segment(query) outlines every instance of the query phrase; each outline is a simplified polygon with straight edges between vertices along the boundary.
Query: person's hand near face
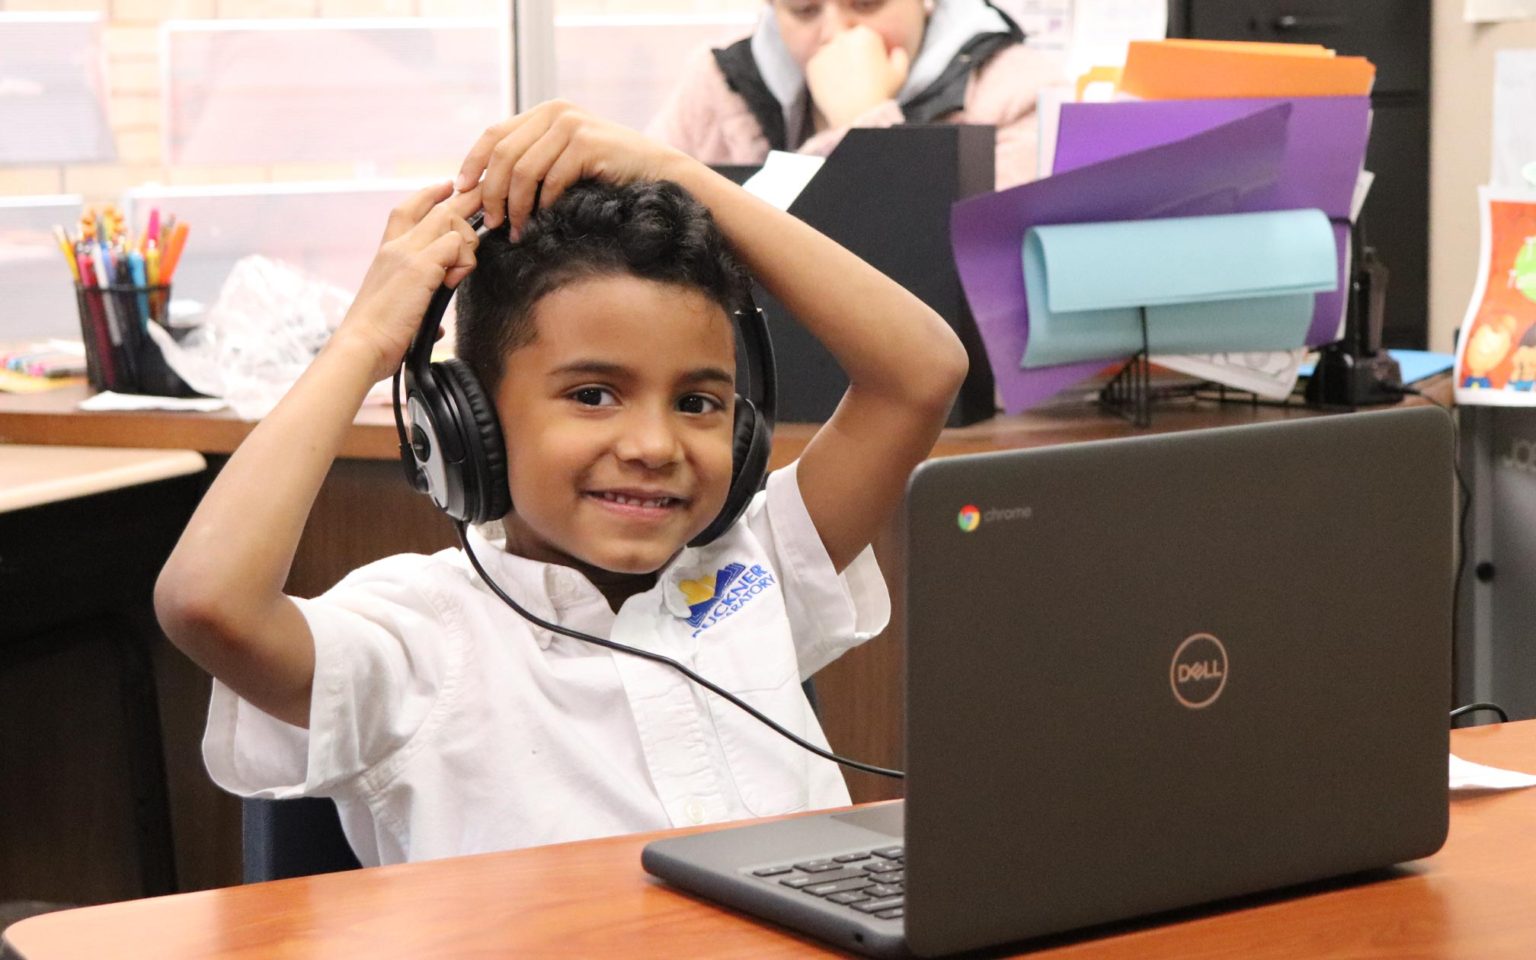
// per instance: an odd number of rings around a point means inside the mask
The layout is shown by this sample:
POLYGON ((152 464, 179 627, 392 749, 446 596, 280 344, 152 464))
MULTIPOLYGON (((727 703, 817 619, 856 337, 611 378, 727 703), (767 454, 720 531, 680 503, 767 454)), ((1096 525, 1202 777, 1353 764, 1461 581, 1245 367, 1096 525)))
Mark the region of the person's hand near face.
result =
POLYGON ((804 70, 812 103, 820 115, 818 129, 847 127, 869 110, 895 97, 906 80, 910 65, 921 47, 932 5, 928 0, 770 0, 778 30, 789 53, 804 70))
POLYGON ((884 38, 869 26, 861 24, 837 33, 812 56, 805 66, 807 85, 813 102, 829 128, 848 127, 861 115, 881 103, 894 97, 906 79, 910 65, 908 53, 901 45, 888 50, 884 38))

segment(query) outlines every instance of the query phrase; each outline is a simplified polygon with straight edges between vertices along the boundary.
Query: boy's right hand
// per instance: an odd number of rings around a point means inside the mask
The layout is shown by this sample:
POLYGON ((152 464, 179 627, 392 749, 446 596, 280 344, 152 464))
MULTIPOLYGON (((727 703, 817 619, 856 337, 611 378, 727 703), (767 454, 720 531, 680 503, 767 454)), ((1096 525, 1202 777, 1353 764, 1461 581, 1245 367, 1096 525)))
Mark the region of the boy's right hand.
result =
POLYGON ((390 212, 382 242, 343 321, 331 342, 356 345, 369 356, 373 383, 390 375, 400 364, 423 319, 429 301, 440 286, 454 287, 473 269, 478 238, 466 219, 481 207, 479 187, 457 194, 447 182, 421 189, 390 212))
POLYGON ((584 178, 597 178, 616 186, 639 180, 672 180, 683 183, 685 171, 706 169, 685 154, 620 125, 585 113, 568 102, 549 101, 490 127, 478 138, 463 163, 456 183, 466 189, 478 183, 483 195, 486 228, 496 228, 506 219, 515 238, 519 234, 535 205, 546 209, 572 184, 584 178))

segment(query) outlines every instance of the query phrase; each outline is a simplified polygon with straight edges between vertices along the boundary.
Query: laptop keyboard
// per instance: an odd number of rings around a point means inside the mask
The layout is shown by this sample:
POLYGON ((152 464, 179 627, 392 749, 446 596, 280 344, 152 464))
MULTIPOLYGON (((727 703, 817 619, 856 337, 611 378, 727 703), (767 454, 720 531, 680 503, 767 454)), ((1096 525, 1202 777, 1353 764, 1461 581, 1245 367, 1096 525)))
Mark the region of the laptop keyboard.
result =
POLYGON ((751 871, 755 876, 810 896, 815 896, 882 919, 900 919, 904 912, 904 863, 902 846, 891 846, 865 851, 856 851, 832 857, 764 867, 751 871))

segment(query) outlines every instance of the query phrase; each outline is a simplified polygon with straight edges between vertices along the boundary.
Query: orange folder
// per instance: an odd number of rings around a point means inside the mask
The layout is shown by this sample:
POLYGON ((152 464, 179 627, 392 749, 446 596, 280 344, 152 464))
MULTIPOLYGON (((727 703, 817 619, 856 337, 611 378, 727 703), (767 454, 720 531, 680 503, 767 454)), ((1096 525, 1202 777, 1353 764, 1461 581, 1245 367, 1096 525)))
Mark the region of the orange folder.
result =
POLYGON ((1134 41, 1130 45, 1120 85, 1121 92, 1144 99, 1256 98, 1298 96, 1353 96, 1370 94, 1376 68, 1364 57, 1340 57, 1320 46, 1230 42, 1166 41, 1134 41))
POLYGON ((1301 56, 1333 56, 1335 51, 1318 44, 1247 41, 1236 41, 1181 38, 1169 38, 1158 42, 1165 45, 1193 49, 1218 50, 1228 50, 1239 52, 1301 56))

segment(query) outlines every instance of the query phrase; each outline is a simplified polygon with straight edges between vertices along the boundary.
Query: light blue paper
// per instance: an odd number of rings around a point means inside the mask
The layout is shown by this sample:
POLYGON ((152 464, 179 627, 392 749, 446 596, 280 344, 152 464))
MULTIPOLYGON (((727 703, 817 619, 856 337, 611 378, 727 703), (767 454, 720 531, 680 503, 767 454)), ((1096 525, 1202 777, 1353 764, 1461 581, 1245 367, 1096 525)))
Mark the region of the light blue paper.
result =
POLYGON ((1454 355, 1433 352, 1401 349, 1388 350, 1389 355, 1399 363, 1403 383, 1412 384, 1438 374, 1450 371, 1454 365, 1454 355))
POLYGON ((1287 211, 1034 227, 1026 232, 1023 253, 1024 284, 1030 320, 1028 341, 1020 366, 1025 369, 1086 360, 1130 356, 1142 348, 1141 308, 1146 308, 1148 342, 1153 353, 1201 353, 1290 349, 1303 345, 1312 317, 1316 293, 1337 288, 1337 252, 1329 219, 1319 210, 1287 211))

